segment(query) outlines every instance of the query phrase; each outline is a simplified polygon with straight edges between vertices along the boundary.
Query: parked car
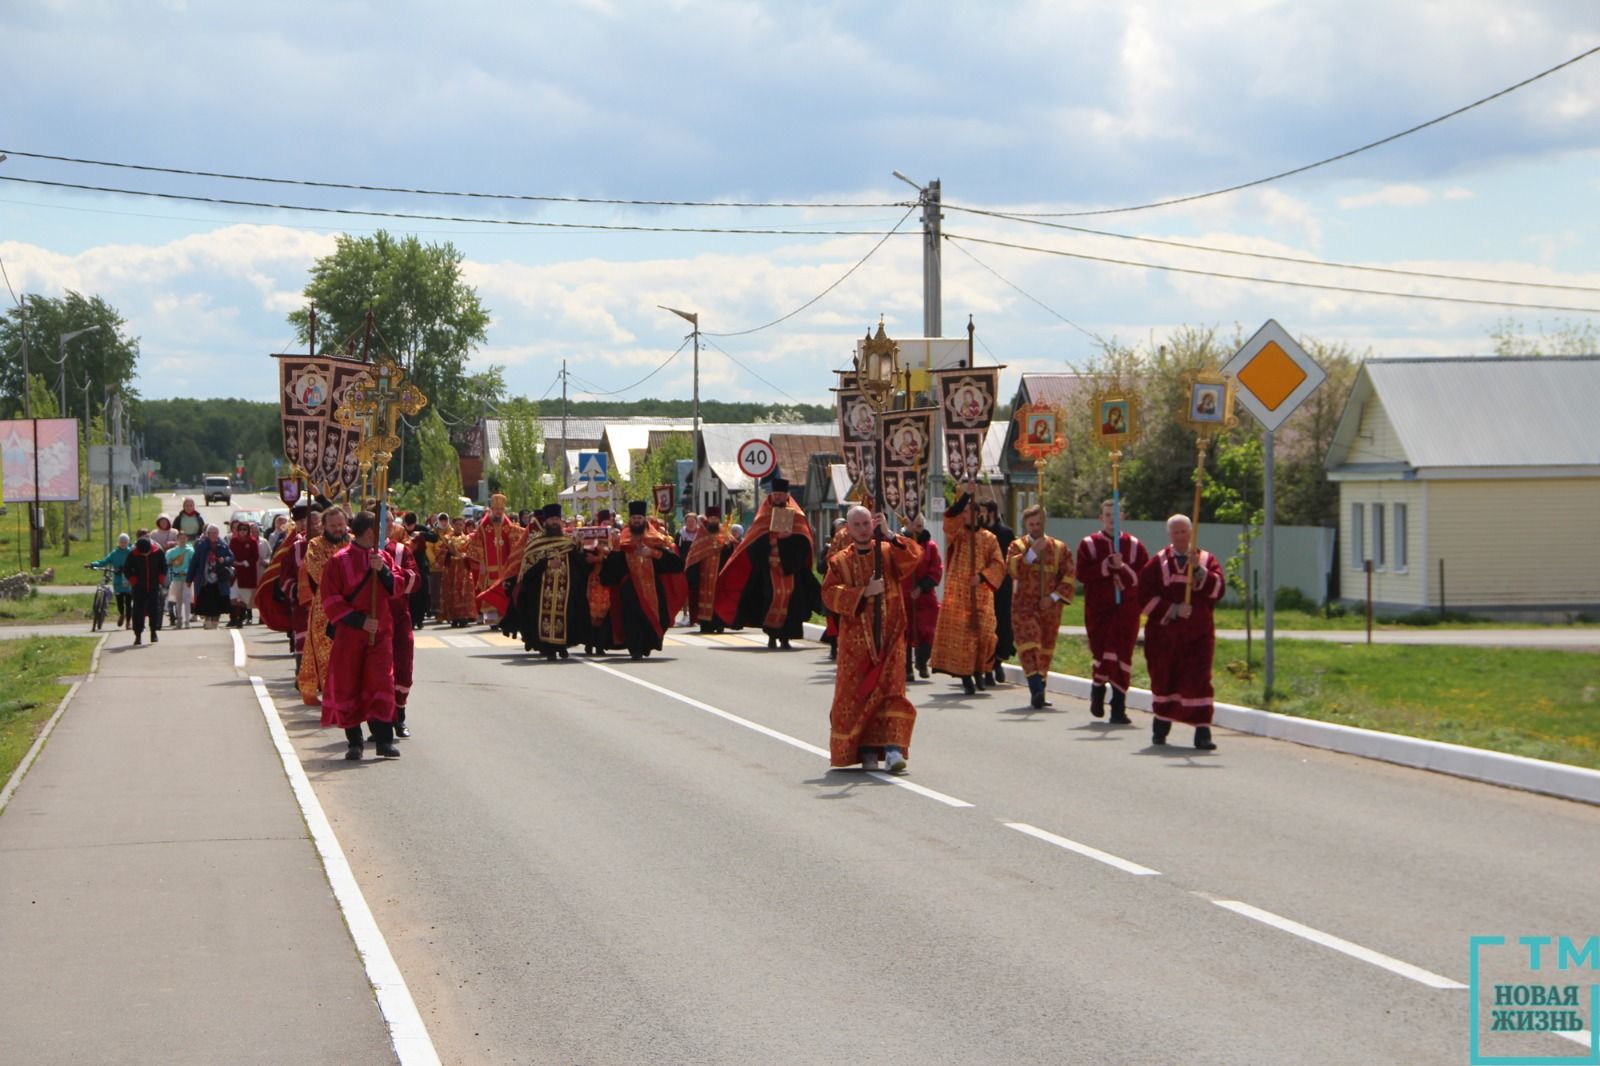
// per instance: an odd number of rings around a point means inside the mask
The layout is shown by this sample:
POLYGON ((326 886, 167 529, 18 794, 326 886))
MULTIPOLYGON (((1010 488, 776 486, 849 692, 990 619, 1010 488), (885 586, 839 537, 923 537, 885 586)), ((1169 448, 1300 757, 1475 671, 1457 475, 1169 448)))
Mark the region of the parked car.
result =
POLYGON ((240 509, 232 512, 229 519, 230 528, 238 522, 253 522, 265 529, 263 522, 264 510, 254 510, 240 509))

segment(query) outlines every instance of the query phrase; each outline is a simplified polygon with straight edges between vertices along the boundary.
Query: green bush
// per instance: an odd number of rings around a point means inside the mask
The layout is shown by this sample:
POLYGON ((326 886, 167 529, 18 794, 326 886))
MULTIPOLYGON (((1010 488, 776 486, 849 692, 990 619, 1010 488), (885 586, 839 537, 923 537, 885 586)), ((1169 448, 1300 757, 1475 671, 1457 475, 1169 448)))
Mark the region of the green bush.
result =
POLYGON ((1315 614, 1319 610, 1317 603, 1301 591, 1298 587, 1290 586, 1277 588, 1275 598, 1275 606, 1278 611, 1294 610, 1309 614, 1315 614))

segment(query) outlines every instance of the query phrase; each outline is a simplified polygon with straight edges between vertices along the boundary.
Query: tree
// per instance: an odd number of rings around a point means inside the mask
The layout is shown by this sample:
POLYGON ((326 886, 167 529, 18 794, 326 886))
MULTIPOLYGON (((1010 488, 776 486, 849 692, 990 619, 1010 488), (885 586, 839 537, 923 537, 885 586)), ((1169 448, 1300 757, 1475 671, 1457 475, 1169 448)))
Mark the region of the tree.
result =
POLYGON ((1542 322, 1538 324, 1538 332, 1530 337, 1520 321, 1506 317, 1489 331, 1496 356, 1585 355, 1600 353, 1600 328, 1595 323, 1560 320, 1547 332, 1542 322))
MULTIPOLYGON (((139 352, 139 339, 126 335, 126 322, 115 309, 98 296, 87 297, 70 290, 60 299, 31 293, 23 298, 30 355, 30 373, 43 378, 64 417, 88 418, 84 408, 84 383, 86 374, 90 382, 89 403, 100 407, 108 389, 118 389, 131 398, 137 395, 132 388, 139 352), (65 351, 66 386, 64 411, 59 402, 60 373, 55 361, 65 351), (79 330, 89 330, 67 341, 63 350, 61 337, 79 330)), ((21 345, 23 311, 14 306, 0 317, 0 351, 7 355, 0 363, 0 390, 10 407, 21 408, 22 382, 21 345)))
POLYGON ((163 479, 193 484, 203 473, 233 472, 237 455, 245 455, 250 478, 260 478, 265 457, 266 483, 272 480, 270 458, 282 455, 282 431, 278 405, 274 403, 227 399, 196 400, 177 399, 169 400, 141 400, 132 406, 132 424, 144 434, 146 455, 161 462, 163 479))
POLYGON ((1302 404, 1277 432, 1275 448, 1276 520, 1285 524, 1336 526, 1338 518, 1338 485, 1328 479, 1324 462, 1365 354, 1356 354, 1344 343, 1329 344, 1305 337, 1301 345, 1327 373, 1327 381, 1302 404))
POLYGON ((417 428, 417 438, 422 477, 412 508, 428 514, 446 513, 455 514, 459 510, 462 491, 459 457, 451 443, 448 428, 436 411, 429 410, 422 416, 417 428))
POLYGON ((546 480, 548 475, 543 456, 543 444, 537 404, 519 398, 502 406, 500 413, 500 439, 499 458, 493 463, 492 475, 498 484, 499 491, 506 495, 513 509, 538 508, 551 500, 558 489, 546 480))
POLYGON ((672 432, 664 435, 661 444, 644 452, 636 452, 630 467, 630 477, 623 484, 627 500, 645 500, 654 512, 654 487, 659 484, 676 484, 677 460, 694 458, 694 446, 691 433, 685 432, 672 432))
MULTIPOLYGON (((497 366, 476 375, 467 371, 468 357, 485 339, 490 317, 473 288, 461 280, 461 253, 450 243, 424 245, 414 235, 398 239, 382 229, 372 236, 340 235, 334 253, 316 261, 304 294, 318 312, 318 353, 341 354, 352 341, 360 352, 368 309, 373 313, 373 345, 400 363, 433 405, 451 419, 475 417, 488 405, 498 401, 505 388, 497 366)), ((420 456, 414 448, 406 449, 401 480, 414 483, 419 478, 420 456)), ((310 311, 304 308, 288 315, 302 343, 310 340, 310 311)))

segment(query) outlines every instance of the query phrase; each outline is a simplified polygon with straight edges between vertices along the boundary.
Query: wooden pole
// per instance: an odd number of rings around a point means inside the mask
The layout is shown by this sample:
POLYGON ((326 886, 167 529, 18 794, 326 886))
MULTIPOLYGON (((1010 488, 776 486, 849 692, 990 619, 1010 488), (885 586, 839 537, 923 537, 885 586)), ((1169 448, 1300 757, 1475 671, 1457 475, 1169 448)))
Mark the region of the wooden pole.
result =
POLYGON ((1364 564, 1366 591, 1365 613, 1366 627, 1366 643, 1370 646, 1372 642, 1373 616, 1372 586, 1373 576, 1373 565, 1371 559, 1365 559, 1364 564))
MULTIPOLYGON (((1114 512, 1113 517, 1113 529, 1111 549, 1112 554, 1118 553, 1120 549, 1120 498, 1119 481, 1120 449, 1113 449, 1110 453, 1112 475, 1114 512)), ((1114 596, 1116 605, 1122 604, 1122 590, 1120 584, 1114 581, 1114 596)))
POLYGON ((1204 464, 1209 438, 1202 434, 1197 437, 1197 461, 1194 480, 1195 484, 1193 507, 1191 522, 1191 539, 1186 578, 1185 603, 1192 603, 1193 577, 1200 550, 1199 545, 1200 512, 1204 472, 1204 464))

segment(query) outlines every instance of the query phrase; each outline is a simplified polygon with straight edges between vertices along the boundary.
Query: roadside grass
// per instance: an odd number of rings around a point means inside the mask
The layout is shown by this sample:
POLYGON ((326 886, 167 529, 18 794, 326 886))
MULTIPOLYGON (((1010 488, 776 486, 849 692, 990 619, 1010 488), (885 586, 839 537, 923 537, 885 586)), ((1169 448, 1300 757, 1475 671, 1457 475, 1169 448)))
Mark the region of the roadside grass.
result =
MULTIPOLYGON (((35 593, 29 597, 10 600, 0 600, 0 626, 57 624, 83 622, 87 631, 93 605, 93 593, 77 593, 61 595, 35 593)), ((114 610, 110 622, 115 625, 114 610)))
MULTIPOLYGON (((1280 713, 1600 769, 1600 655, 1558 650, 1396 645, 1345 645, 1314 641, 1278 640, 1276 647, 1276 695, 1268 709, 1280 713)), ((1245 669, 1243 641, 1218 640, 1213 680, 1218 701, 1265 708, 1258 648, 1254 672, 1245 669)), ((1081 676, 1089 675, 1087 643, 1081 638, 1062 637, 1053 660, 1056 670, 1081 676)), ((1142 651, 1135 651, 1134 685, 1149 687, 1142 651)))
MULTIPOLYGON (((85 576, 82 563, 98 560, 104 555, 102 511, 97 496, 90 536, 87 540, 75 539, 67 549, 61 544, 44 544, 41 549, 40 560, 42 568, 56 568, 58 584, 92 583, 93 574, 85 576)), ((26 501, 6 501, 6 516, 0 518, 0 576, 26 570, 29 564, 26 517, 28 506, 26 501)), ((153 528, 156 517, 161 512, 162 498, 155 495, 133 497, 131 505, 132 521, 125 520, 119 508, 112 519, 112 543, 118 533, 127 532, 132 535, 140 528, 153 528)), ((82 536, 81 516, 73 527, 78 537, 82 536)), ((60 504, 45 504, 44 507, 59 509, 60 504)))
POLYGON ((34 741, 41 728, 71 685, 58 681, 63 676, 87 674, 96 638, 36 638, 0 641, 0 783, 8 778, 34 741))
MULTIPOLYGON (((1452 613, 1441 620, 1437 611, 1419 611, 1400 616, 1377 615, 1374 620, 1374 631, 1392 630, 1411 631, 1421 628, 1446 630, 1488 628, 1536 629, 1581 627, 1592 628, 1600 624, 1589 620, 1560 624, 1548 624, 1483 620, 1452 613)), ((1282 608, 1276 611, 1275 624, 1278 631, 1359 631, 1365 629, 1365 616, 1359 610, 1328 616, 1321 612, 1292 608, 1282 608)), ((1213 613, 1218 630, 1245 630, 1245 613, 1242 607, 1222 606, 1213 613)), ((1082 591, 1063 611, 1062 625, 1083 626, 1082 591)), ((1262 631, 1263 615, 1258 608, 1251 615, 1251 629, 1258 634, 1262 631)))

